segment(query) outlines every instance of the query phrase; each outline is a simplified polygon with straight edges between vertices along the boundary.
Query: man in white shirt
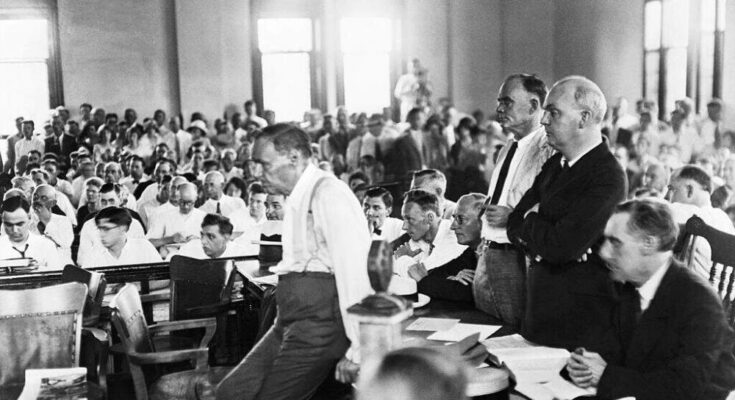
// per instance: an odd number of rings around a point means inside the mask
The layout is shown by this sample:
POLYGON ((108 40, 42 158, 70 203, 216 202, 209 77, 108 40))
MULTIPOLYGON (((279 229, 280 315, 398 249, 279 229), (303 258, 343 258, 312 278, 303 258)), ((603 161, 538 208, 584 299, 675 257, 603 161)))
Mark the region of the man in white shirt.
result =
POLYGON ((419 83, 418 76, 422 68, 419 59, 414 58, 409 65, 410 72, 400 76, 396 84, 394 91, 394 95, 400 102, 400 117, 401 121, 404 121, 409 111, 417 105, 419 83))
POLYGON ((72 191, 73 195, 70 199, 72 203, 75 207, 79 208, 81 199, 84 198, 87 200, 85 194, 86 187, 85 182, 89 179, 95 177, 95 165, 87 155, 82 161, 80 158, 79 169, 82 173, 73 179, 71 184, 72 186, 72 191))
POLYGON ((394 270, 398 275, 410 277, 417 281, 421 280, 431 270, 445 264, 461 255, 467 246, 458 244, 455 233, 451 229, 452 221, 441 218, 440 214, 438 197, 433 193, 417 189, 406 193, 401 213, 404 221, 403 226, 410 240, 402 244, 394 243, 396 247, 394 254, 395 261, 394 270))
POLYGON ((257 115, 257 106, 253 100, 247 100, 244 104, 244 108, 245 116, 244 121, 251 121, 257 124, 260 129, 264 128, 268 125, 266 120, 262 118, 257 115))
POLYGON ((180 255, 199 259, 222 258, 227 258, 257 254, 257 252, 250 252, 231 241, 233 230, 233 226, 228 218, 215 214, 207 214, 204 218, 201 224, 201 239, 195 239, 188 242, 182 246, 177 254, 180 255))
POLYGON ((707 105, 707 117, 700 123, 699 135, 703 145, 712 148, 719 148, 721 144, 721 138, 725 131, 722 121, 723 109, 723 101, 714 97, 707 105))
POLYGON ((57 175, 58 173, 58 164, 56 160, 52 159, 45 159, 42 164, 43 169, 47 172, 48 176, 47 183, 56 189, 60 193, 66 196, 68 200, 71 200, 73 196, 73 192, 71 183, 67 180, 59 179, 57 175))
POLYGON ((234 164, 237 158, 237 154, 234 149, 228 148, 223 150, 221 156, 221 160, 222 172, 225 178, 225 181, 229 181, 233 177, 243 178, 243 170, 240 168, 235 166, 234 164))
POLYGON ((424 190, 435 194, 439 200, 441 218, 451 220, 455 209, 456 209, 456 203, 445 198, 444 195, 446 190, 447 182, 445 175, 440 171, 433 169, 427 169, 415 172, 414 171, 410 187, 411 190, 418 189, 424 190))
MULTIPOLYGON (((671 207, 675 221, 680 225, 685 225, 688 219, 695 215, 699 216, 705 223, 718 230, 731 234, 735 234, 735 228, 727 215, 723 210, 712 207, 710 197, 712 189, 712 180, 708 173, 699 167, 692 165, 687 165, 675 172, 670 181, 667 197, 671 202, 671 207)), ((698 274, 708 281, 712 264, 710 260, 711 250, 709 243, 701 238, 697 238, 694 249, 693 262, 690 266, 698 274)))
POLYGON ((130 193, 134 193, 136 188, 140 183, 149 180, 148 176, 144 172, 144 161, 140 156, 136 155, 132 155, 127 162, 129 166, 130 175, 124 177, 119 180, 119 183, 127 188, 130 193))
POLYGON ((21 160, 22 156, 28 158, 28 154, 32 149, 44 154, 45 146, 44 140, 34 136, 34 121, 30 120, 23 120, 22 126, 23 132, 23 138, 16 141, 14 150, 15 150, 16 169, 21 160))
MULTIPOLYGON (((80 232, 80 241, 77 260, 88 260, 94 252, 103 246, 100 240, 100 233, 93 217, 87 217, 89 218, 83 225, 80 232)), ((100 189, 99 199, 100 205, 100 211, 110 207, 120 207, 121 202, 120 197, 120 185, 105 183, 100 189)), ((139 239, 145 238, 145 232, 140 222, 136 219, 132 219, 127 233, 127 237, 139 239)))
POLYGON ((1 208, 2 214, 2 222, 5 234, 0 236, 0 259, 29 258, 37 262, 41 271, 56 270, 62 269, 70 260, 62 256, 57 250, 55 245, 48 239, 30 232, 31 221, 30 214, 30 205, 27 200, 20 196, 15 196, 4 201, 1 208))
MULTIPOLYGON (((149 230, 160 221, 160 217, 171 210, 177 211, 179 208, 180 191, 178 189, 181 184, 189 182, 184 176, 176 176, 169 182, 168 202, 159 205, 159 206, 146 210, 147 216, 147 226, 149 230)), ((165 181, 167 178, 163 177, 165 181)))
POLYGON ((158 185, 159 189, 156 197, 148 202, 139 204, 137 211, 141 218, 145 227, 150 229, 151 225, 151 220, 150 218, 153 212, 163 205, 168 203, 170 196, 170 192, 172 188, 172 184, 173 178, 170 176, 164 176, 161 183, 158 185))
POLYGON ((50 240, 55 244, 58 251, 65 259, 71 260, 71 246, 74 239, 73 227, 68 218, 53 213, 52 209, 56 203, 57 196, 60 196, 54 188, 47 184, 41 184, 34 191, 32 205, 33 210, 37 217, 38 221, 32 229, 34 232, 44 236, 50 240))
POLYGON ((239 208, 229 214, 228 217, 234 225, 235 238, 244 233, 253 238, 251 239, 258 239, 260 228, 266 220, 266 210, 265 203, 267 195, 262 185, 258 182, 254 182, 249 185, 247 189, 248 197, 248 206, 245 208, 239 208))
POLYGON ((156 250, 146 239, 131 237, 128 233, 133 221, 128 209, 117 207, 107 207, 100 211, 91 222, 95 223, 101 245, 94 248, 91 252, 79 257, 79 264, 84 268, 103 266, 140 264, 153 263, 163 261, 156 250))
POLYGON ((263 165, 263 181, 267 191, 288 196, 283 225, 283 259, 276 268, 279 275, 278 292, 278 314, 275 324, 240 364, 218 385, 217 398, 263 399, 282 400, 311 396, 335 365, 338 379, 350 383, 356 376, 359 353, 358 323, 347 318, 346 309, 372 293, 366 267, 370 241, 366 220, 356 199, 345 183, 338 180, 333 174, 320 170, 311 163, 311 149, 309 136, 299 128, 285 124, 276 124, 265 129, 254 141, 253 160, 263 165), (298 336, 298 341, 286 339, 298 336))
MULTIPOLYGON (((165 175, 173 175, 176 170, 176 165, 172 160, 162 159, 157 162, 153 174, 155 181, 149 184, 143 189, 138 198, 138 202, 143 203, 156 197, 158 190, 158 184, 165 175)), ((137 188, 136 192, 140 190, 142 186, 137 188)))
POLYGON ((546 161, 555 152, 547 143, 545 132, 540 122, 543 115, 543 104, 548 90, 543 81, 534 75, 515 74, 506 78, 498 93, 496 110, 499 122, 505 131, 514 135, 499 152, 498 160, 491 177, 481 233, 482 243, 479 248, 478 264, 473 283, 473 294, 477 308, 497 318, 505 324, 519 326, 525 305, 525 260, 522 252, 511 243, 506 233, 507 217, 532 184, 546 161))
POLYGON ((170 131, 175 133, 177 141, 177 146, 179 150, 178 157, 176 161, 180 164, 183 164, 188 161, 186 155, 191 146, 193 140, 192 137, 192 133, 188 132, 185 130, 181 129, 181 124, 178 116, 170 117, 168 122, 170 131))
MULTIPOLYGON (((54 189, 57 195, 55 196, 58 209, 60 209, 72 225, 76 226, 77 222, 76 215, 76 211, 67 197, 56 189, 54 189)), ((44 170, 38 169, 34 169, 30 174, 36 186, 44 185, 48 185, 49 174, 44 170)), ((32 198, 32 185, 28 190, 30 194, 27 193, 28 198, 32 198)), ((28 185, 27 181, 22 185, 24 186, 28 185)))
POLYGON ((228 196, 223 193, 224 181, 224 177, 220 171, 210 171, 205 175, 204 182, 204 189, 207 200, 199 209, 205 213, 216 213, 224 216, 228 216, 237 209, 245 208, 245 204, 242 199, 228 196))
POLYGON ((207 213, 193 207, 198 195, 197 187, 193 183, 187 182, 178 186, 179 196, 178 202, 180 206, 176 209, 167 211, 157 216, 156 221, 150 228, 146 236, 154 246, 160 250, 162 257, 166 257, 169 253, 176 253, 176 248, 182 244, 199 237, 201 223, 207 213))
POLYGON ((368 221, 368 226, 371 233, 371 240, 384 240, 390 243, 397 239, 403 234, 403 221, 389 216, 392 212, 393 198, 391 194, 387 189, 380 187, 374 187, 367 190, 363 202, 363 210, 368 221))

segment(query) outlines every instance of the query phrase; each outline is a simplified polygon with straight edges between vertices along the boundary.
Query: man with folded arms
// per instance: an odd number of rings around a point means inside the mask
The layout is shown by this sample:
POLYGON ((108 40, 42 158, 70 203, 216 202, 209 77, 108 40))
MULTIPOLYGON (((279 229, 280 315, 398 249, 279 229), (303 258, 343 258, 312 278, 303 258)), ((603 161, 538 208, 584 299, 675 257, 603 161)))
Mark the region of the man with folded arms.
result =
POLYGON ((573 382, 579 386, 596 388, 598 399, 613 399, 632 397, 641 400, 712 400, 725 399, 735 387, 735 359, 732 353, 734 334, 728 323, 721 301, 709 283, 673 259, 673 248, 677 239, 678 229, 668 204, 656 199, 631 200, 617 206, 604 231, 604 242, 599 253, 607 265, 613 279, 619 283, 621 301, 615 315, 615 332, 622 348, 621 357, 603 357, 599 354, 578 348, 568 361, 566 368, 573 382))

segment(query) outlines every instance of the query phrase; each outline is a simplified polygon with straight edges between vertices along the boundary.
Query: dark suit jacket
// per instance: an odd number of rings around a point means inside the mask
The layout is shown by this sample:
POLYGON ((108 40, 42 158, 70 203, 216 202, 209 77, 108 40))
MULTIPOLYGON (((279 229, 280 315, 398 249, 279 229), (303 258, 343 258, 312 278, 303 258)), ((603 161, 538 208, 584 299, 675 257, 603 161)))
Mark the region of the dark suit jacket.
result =
POLYGON ((44 149, 45 153, 52 154, 54 154, 58 156, 61 154, 61 145, 59 140, 55 137, 50 137, 45 139, 44 140, 44 149))
POLYGON ((613 286, 606 267, 596 255, 591 255, 586 262, 576 262, 584 253, 598 242, 616 204, 624 200, 627 192, 625 174, 604 142, 585 155, 567 171, 562 171, 560 154, 553 155, 545 164, 531 187, 525 194, 509 217, 507 229, 508 236, 513 243, 525 251, 531 262, 527 278, 528 284, 527 304, 521 332, 529 340, 544 345, 570 348, 581 346, 605 354, 614 346, 606 339, 610 333, 614 303, 613 286), (532 212, 524 219, 524 214, 539 203, 538 212, 532 212), (538 255, 542 261, 533 261, 538 255))
POLYGON ((386 180, 403 180, 410 179, 408 173, 422 169, 422 153, 413 139, 410 134, 406 132, 395 141, 390 151, 385 157, 384 161, 386 174, 386 180))
POLYGON ((474 305, 472 286, 463 284, 454 280, 447 279, 447 277, 455 275, 464 269, 476 269, 478 259, 474 248, 468 247, 460 256, 445 264, 429 271, 427 276, 417 283, 418 293, 423 293, 433 298, 468 303, 469 307, 474 305))
MULTIPOLYGON (((708 283, 691 271, 674 262, 664 276, 658 289, 648 308, 641 316, 637 324, 625 323, 631 319, 625 312, 624 301, 616 313, 616 333, 623 346, 622 359, 609 361, 598 385, 598 398, 611 399, 633 396, 638 400, 698 400, 710 400, 725 399, 729 391, 735 389, 735 359, 733 355, 733 332, 726 320, 721 301, 708 283)), ((632 286, 626 285, 625 289, 638 296, 632 286)))

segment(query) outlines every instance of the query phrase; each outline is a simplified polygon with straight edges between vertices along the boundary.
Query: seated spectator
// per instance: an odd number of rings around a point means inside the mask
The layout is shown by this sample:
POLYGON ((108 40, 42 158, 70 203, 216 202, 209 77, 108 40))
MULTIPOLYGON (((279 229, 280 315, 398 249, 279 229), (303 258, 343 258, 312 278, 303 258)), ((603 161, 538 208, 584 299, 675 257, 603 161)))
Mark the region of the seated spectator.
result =
MULTIPOLYGON (((93 217, 98 213, 88 215, 86 222, 83 223, 80 233, 78 254, 77 259, 81 266, 81 260, 89 260, 96 251, 100 250, 103 246, 100 240, 100 235, 93 217)), ((113 207, 120 207, 121 203, 120 194, 121 189, 120 185, 105 183, 100 189, 99 199, 100 203, 100 211, 106 208, 113 207)), ((129 227, 128 237, 133 238, 145 238, 145 231, 136 212, 128 209, 132 222, 129 227)))
POLYGON ((646 189, 652 194, 655 193, 655 197, 663 198, 667 191, 667 186, 669 179, 669 172, 663 164, 656 162, 650 162, 645 168, 642 177, 641 186, 635 190, 646 189))
POLYGON ((653 199, 629 201, 618 206, 606 226, 600 255, 607 263, 612 279, 622 284, 620 305, 616 312, 616 336, 621 339, 621 352, 619 357, 612 355, 604 358, 599 354, 579 349, 573 353, 567 363, 566 369, 574 383, 579 386, 596 388, 596 399, 617 399, 625 397, 654 400, 725 399, 735 387, 735 360, 732 353, 733 332, 727 322, 721 301, 706 281, 673 260, 672 250, 676 241, 678 230, 668 205, 653 199))
POLYGON ((32 207, 36 217, 37 222, 30 228, 33 232, 46 237, 54 243, 60 255, 67 260, 71 260, 71 246, 74 239, 74 234, 72 225, 68 218, 53 213, 52 210, 56 204, 59 195, 55 189, 47 184, 40 184, 34 191, 32 202, 32 207))
POLYGON ((724 184, 713 192, 713 202, 713 206, 724 209, 735 205, 735 186, 735 156, 731 156, 724 161, 722 168, 722 176, 724 184), (717 205, 714 201, 717 198, 717 205))
POLYGON ((60 255, 53 242, 42 236, 30 232, 31 225, 30 206, 29 202, 21 196, 14 196, 5 200, 0 208, 2 212, 2 221, 4 232, 0 237, 0 259, 28 258, 37 261, 40 270, 59 270, 72 261, 60 255))
POLYGON ((404 221, 403 226, 407 234, 393 242, 395 263, 394 270, 398 275, 412 278, 418 281, 429 271, 447 263, 462 254, 467 246, 459 244, 454 233, 450 228, 452 223, 448 220, 440 218, 438 197, 432 193, 421 190, 412 190, 406 193, 401 213, 404 221))
POLYGON ((204 193, 206 197, 205 203, 198 208, 205 213, 216 213, 224 216, 228 216, 236 210, 241 208, 245 209, 245 202, 240 198, 231 197, 223 193, 224 183, 224 176, 218 171, 214 171, 206 173, 204 180, 204 193))
POLYGON ((172 178, 169 184, 169 201, 153 209, 148 211, 148 225, 149 229, 160 221, 160 216, 165 215, 165 213, 171 210, 178 210, 179 206, 180 192, 178 189, 181 184, 189 182, 184 176, 177 176, 172 178))
POLYGON ((477 251, 481 241, 481 220, 485 196, 478 193, 473 193, 461 197, 454 212, 453 219, 450 229, 454 231, 458 244, 468 246, 460 256, 428 272, 420 271, 420 274, 427 273, 424 277, 418 281, 417 287, 419 292, 434 298, 467 303, 473 306, 473 290, 472 285, 478 261, 477 251))
POLYGON ((399 219, 390 217, 392 212, 393 198, 391 194, 387 189, 380 187, 374 187, 367 190, 363 202, 363 210, 368 221, 369 228, 372 234, 371 240, 384 240, 390 243, 399 238, 403 233, 403 221, 399 219))
POLYGON ((445 175, 440 171, 433 169, 426 169, 414 173, 413 176, 410 187, 411 190, 418 189, 424 190, 434 194, 438 197, 440 204, 440 216, 444 219, 451 219, 457 204, 443 197, 446 191, 447 183, 445 175))
POLYGON ((71 183, 63 179, 58 179, 58 162, 53 159, 46 159, 41 164, 43 168, 47 173, 47 183, 56 189, 60 193, 66 196, 70 201, 73 196, 73 192, 71 183))
POLYGON ((227 258, 255 254, 247 251, 231 241, 233 230, 233 226, 229 218, 216 214, 207 214, 203 219, 201 225, 201 239, 195 239, 188 242, 182 246, 177 254, 180 255, 198 259, 221 258, 227 258))
POLYGON ((135 155, 133 155, 128 158, 128 166, 130 174, 120 179, 119 183, 127 188, 130 193, 135 193, 136 190, 139 184, 142 182, 148 181, 150 178, 145 174, 144 169, 144 163, 143 159, 135 155))
POLYGON ((79 175, 74 177, 72 180, 72 187, 73 195, 71 199, 73 205, 78 208, 80 200, 86 194, 86 186, 85 182, 89 179, 96 176, 95 175, 94 165, 88 155, 79 156, 79 175))
POLYGON ((141 237, 132 237, 129 233, 133 220, 128 209, 112 206, 103 209, 95 215, 94 221, 101 245, 95 247, 83 256, 80 252, 79 263, 83 268, 102 266, 154 263, 162 261, 158 253, 151 243, 141 237))
POLYGON ((240 198, 244 201, 248 200, 247 199, 248 193, 247 189, 248 185, 242 178, 234 177, 230 178, 225 186, 224 191, 225 194, 231 197, 240 198))
POLYGON ((396 349, 372 364, 368 363, 361 371, 356 391, 358 400, 370 400, 374 399, 389 400, 461 400, 466 399, 467 377, 466 367, 458 357, 454 358, 436 349, 423 347, 396 349))
POLYGON ((221 172, 222 172, 224 176, 226 181, 230 181, 234 177, 242 179, 244 175, 243 174, 243 170, 240 168, 235 166, 235 162, 237 158, 237 153, 232 149, 228 149, 223 150, 221 154, 221 158, 220 163, 222 168, 221 172))
MULTIPOLYGON (((54 189, 56 193, 56 202, 55 206, 57 213, 65 216, 73 226, 76 226, 77 222, 75 214, 75 210, 69 199, 62 193, 54 189)), ((30 174, 36 186, 48 184, 48 174, 45 170, 35 169, 30 174)), ((32 198, 32 193, 31 195, 27 198, 32 198)))
POLYGON ((162 181, 158 186, 159 190, 157 196, 153 199, 145 203, 138 205, 137 211, 141 218, 145 227, 149 230, 151 225, 150 216, 153 212, 163 205, 168 204, 172 187, 171 183, 173 179, 172 177, 167 175, 163 177, 162 181))
POLYGON ((76 226, 78 231, 81 230, 82 226, 89 216, 95 213, 101 209, 100 204, 100 199, 99 197, 101 188, 104 183, 103 180, 97 177, 91 177, 84 182, 86 203, 78 208, 77 213, 77 222, 76 226))
POLYGON ((260 228, 266 220, 266 210, 265 203, 267 195, 264 188, 260 183, 254 182, 249 185, 247 189, 248 201, 248 206, 244 208, 240 208, 233 211, 228 215, 234 226, 235 238, 244 233, 256 239, 260 234, 260 228))
POLYGON ((195 184, 188 182, 183 183, 178 186, 179 195, 178 200, 178 208, 163 212, 156 216, 155 221, 151 226, 148 232, 147 237, 155 248, 159 249, 162 257, 166 257, 171 253, 175 254, 178 247, 184 243, 199 237, 201 224, 206 214, 199 209, 193 208, 198 195, 198 192, 195 184))
POLYGON ((171 176, 175 174, 176 168, 176 164, 171 160, 158 160, 154 169, 152 178, 148 181, 140 183, 136 189, 134 195, 140 203, 144 203, 156 197, 158 190, 158 183, 162 180, 163 176, 167 175, 171 176))

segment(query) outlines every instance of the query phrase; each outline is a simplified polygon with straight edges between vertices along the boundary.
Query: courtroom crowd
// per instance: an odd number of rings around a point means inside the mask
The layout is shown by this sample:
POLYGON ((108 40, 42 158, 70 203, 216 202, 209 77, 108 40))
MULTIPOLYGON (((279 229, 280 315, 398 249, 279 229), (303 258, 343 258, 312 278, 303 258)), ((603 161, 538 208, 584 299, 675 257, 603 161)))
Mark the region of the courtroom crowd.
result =
MULTIPOLYGON (((430 297, 487 313, 489 323, 512 327, 533 343, 574 350, 564 373, 576 386, 596 388, 599 399, 634 396, 638 399, 724 399, 735 386, 734 338, 721 303, 710 283, 711 250, 705 241, 695 242, 693 261, 684 266, 673 254, 682 227, 694 215, 718 230, 735 235, 735 133, 722 122, 726 103, 713 98, 699 116, 691 98, 678 99, 670 115, 661 115, 656 100, 607 99, 595 83, 583 77, 568 77, 552 85, 536 76, 518 73, 498 83, 495 110, 457 110, 448 99, 417 101, 396 90, 404 117, 394 121, 391 107, 372 115, 340 107, 328 114, 316 109, 305 111, 303 121, 281 121, 271 109, 260 113, 254 101, 245 101, 241 111, 211 121, 199 111, 186 118, 159 110, 141 119, 133 107, 121 113, 84 103, 76 111, 60 106, 50 112, 47 122, 16 118, 17 132, 10 136, 0 179, 3 230, 0 234, 0 259, 31 258, 42 272, 74 263, 84 268, 162 262, 177 254, 202 259, 258 255, 263 238, 284 241, 284 261, 300 257, 314 247, 327 246, 329 254, 313 250, 312 257, 365 266, 371 239, 389 242, 393 252, 394 281, 430 297), (315 239, 302 239, 298 226, 308 215, 315 239), (330 195, 313 193, 327 175, 336 182, 323 187, 330 195), (342 249, 329 248, 341 239, 342 249)), ((359 389, 384 399, 380 382, 399 382, 409 372, 389 365, 422 365, 432 388, 448 375, 445 398, 456 398, 449 386, 466 384, 464 375, 445 366, 436 354, 398 352, 361 378, 359 389)), ((342 312, 370 292, 365 273, 349 276, 326 260, 324 271, 335 274, 336 292, 342 312)), ((356 329, 344 320, 346 339, 336 360, 338 379, 349 382, 357 379, 356 329)), ((317 386, 298 384, 298 372, 290 371, 278 384, 264 378, 260 396, 279 398, 265 396, 270 384, 312 394, 317 386)), ((218 397, 227 399, 244 390, 242 363, 220 386, 218 397)), ((429 389, 406 383, 406 394, 429 389)))

